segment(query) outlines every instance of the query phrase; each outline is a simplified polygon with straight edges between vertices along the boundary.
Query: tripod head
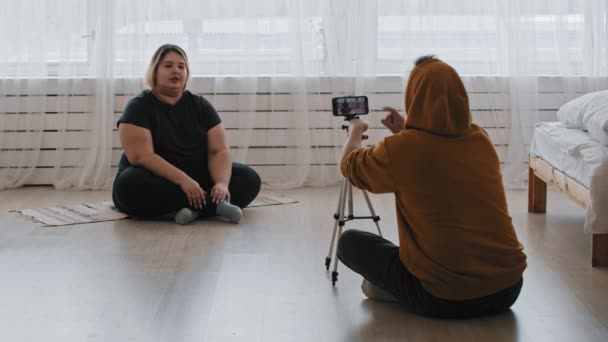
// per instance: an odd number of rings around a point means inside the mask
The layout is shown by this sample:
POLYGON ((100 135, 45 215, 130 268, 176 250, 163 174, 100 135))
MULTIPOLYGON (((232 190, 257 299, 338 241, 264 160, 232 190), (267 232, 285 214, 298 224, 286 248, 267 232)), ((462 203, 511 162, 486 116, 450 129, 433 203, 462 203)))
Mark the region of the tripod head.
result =
MULTIPOLYGON (((359 119, 359 115, 346 115, 348 116, 344 116, 344 121, 349 122, 353 119, 359 119)), ((347 132, 348 134, 349 125, 347 124, 342 124, 341 128, 344 130, 348 131, 347 132)))

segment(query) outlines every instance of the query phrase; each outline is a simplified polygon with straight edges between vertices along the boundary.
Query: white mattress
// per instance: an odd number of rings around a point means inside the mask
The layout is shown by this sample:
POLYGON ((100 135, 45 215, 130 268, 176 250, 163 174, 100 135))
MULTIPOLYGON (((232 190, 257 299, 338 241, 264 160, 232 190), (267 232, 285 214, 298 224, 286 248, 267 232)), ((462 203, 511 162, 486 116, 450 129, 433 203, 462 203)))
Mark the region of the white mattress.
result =
POLYGON ((561 171, 590 189, 591 204, 587 211, 584 229, 586 233, 608 233, 608 146, 603 145, 592 138, 586 131, 579 129, 569 129, 559 122, 544 122, 536 125, 530 149, 532 153, 542 158, 561 171))

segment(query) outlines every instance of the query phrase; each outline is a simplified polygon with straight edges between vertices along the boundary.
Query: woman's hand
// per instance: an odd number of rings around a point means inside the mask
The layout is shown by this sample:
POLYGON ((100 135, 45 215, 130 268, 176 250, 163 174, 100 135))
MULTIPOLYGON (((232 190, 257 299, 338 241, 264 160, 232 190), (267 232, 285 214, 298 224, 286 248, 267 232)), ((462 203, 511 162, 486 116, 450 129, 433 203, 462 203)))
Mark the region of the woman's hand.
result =
POLYGON ((188 201, 191 207, 201 210, 204 205, 206 205, 205 192, 200 186, 198 182, 189 177, 187 177, 180 185, 180 187, 188 197, 188 201))
POLYGON ((230 198, 230 192, 229 194, 228 186, 224 183, 218 182, 220 183, 217 183, 212 187, 210 195, 214 203, 217 204, 221 202, 230 198))
POLYGON ((405 120, 398 112, 398 111, 391 107, 383 107, 383 109, 389 112, 380 122, 386 127, 393 133, 397 133, 404 129, 405 120))

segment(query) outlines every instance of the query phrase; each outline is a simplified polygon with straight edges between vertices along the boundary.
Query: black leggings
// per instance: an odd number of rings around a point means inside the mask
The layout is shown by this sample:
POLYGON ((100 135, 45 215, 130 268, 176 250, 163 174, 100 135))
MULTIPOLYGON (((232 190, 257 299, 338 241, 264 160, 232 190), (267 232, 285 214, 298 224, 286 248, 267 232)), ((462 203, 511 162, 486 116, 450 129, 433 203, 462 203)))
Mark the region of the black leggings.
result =
MULTIPOLYGON (((122 212, 132 216, 141 217, 158 217, 178 210, 185 207, 195 209, 189 205, 187 196, 179 186, 164 178, 155 175, 147 169, 138 167, 129 167, 117 175, 114 182, 112 196, 115 206, 122 212)), ((259 192, 261 184, 260 176, 250 167, 240 163, 232 162, 232 174, 229 185, 230 199, 231 203, 243 208, 252 202, 259 192)), ((216 207, 212 202, 209 195, 211 182, 210 177, 193 177, 201 186, 206 193, 206 204, 200 212, 199 217, 210 217, 216 215, 216 207)))
POLYGON ((338 257, 347 267, 360 274, 371 283, 391 294, 409 311, 425 316, 441 318, 464 318, 496 314, 508 310, 518 297, 524 280, 521 280, 514 285, 498 292, 484 297, 459 301, 442 299, 433 296, 425 290, 418 279, 408 271, 401 261, 399 255, 399 247, 379 236, 367 232, 350 229, 343 233, 339 239, 337 251, 338 257))

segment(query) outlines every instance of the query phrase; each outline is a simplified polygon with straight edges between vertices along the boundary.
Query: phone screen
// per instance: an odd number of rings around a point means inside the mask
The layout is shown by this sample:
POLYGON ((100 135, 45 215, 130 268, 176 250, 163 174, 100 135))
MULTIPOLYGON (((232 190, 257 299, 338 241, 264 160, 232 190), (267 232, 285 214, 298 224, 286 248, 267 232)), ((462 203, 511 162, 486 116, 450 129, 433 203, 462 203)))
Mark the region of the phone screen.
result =
POLYGON ((350 116, 363 115, 368 114, 369 110, 368 105, 368 101, 367 96, 349 96, 345 97, 337 97, 332 99, 332 110, 334 116, 350 116))

